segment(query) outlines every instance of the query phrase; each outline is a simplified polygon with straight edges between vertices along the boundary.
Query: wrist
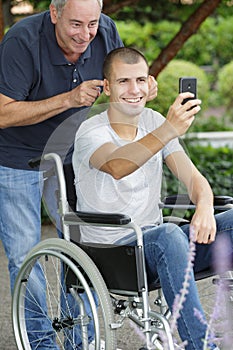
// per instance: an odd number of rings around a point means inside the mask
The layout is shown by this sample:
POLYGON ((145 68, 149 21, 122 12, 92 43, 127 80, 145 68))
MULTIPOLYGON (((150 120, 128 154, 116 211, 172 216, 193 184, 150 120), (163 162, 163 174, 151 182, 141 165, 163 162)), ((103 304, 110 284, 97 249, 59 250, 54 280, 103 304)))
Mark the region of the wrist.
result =
POLYGON ((170 141, 178 135, 174 132, 174 128, 172 128, 169 122, 165 121, 159 128, 155 129, 152 133, 163 145, 164 146, 170 141))

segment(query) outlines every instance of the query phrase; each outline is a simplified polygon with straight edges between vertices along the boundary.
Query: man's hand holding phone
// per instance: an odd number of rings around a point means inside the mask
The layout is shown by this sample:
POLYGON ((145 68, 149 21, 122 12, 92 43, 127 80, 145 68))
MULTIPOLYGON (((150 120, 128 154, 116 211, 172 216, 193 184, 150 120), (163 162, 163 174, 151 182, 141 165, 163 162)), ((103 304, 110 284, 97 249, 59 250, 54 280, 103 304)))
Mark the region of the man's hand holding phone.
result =
MULTIPOLYGON (((189 92, 193 94, 193 97, 184 98, 182 104, 186 104, 189 100, 196 99, 197 97, 197 79, 194 77, 181 77, 179 80, 179 93, 188 92, 189 92)), ((190 107, 193 108, 194 108, 194 106, 190 107)))
POLYGON ((200 111, 201 100, 197 99, 196 82, 196 78, 180 78, 179 83, 179 90, 180 94, 179 94, 174 102, 170 107, 167 116, 165 124, 166 132, 169 140, 173 138, 181 136, 185 134, 191 125, 194 119, 196 114, 200 111))

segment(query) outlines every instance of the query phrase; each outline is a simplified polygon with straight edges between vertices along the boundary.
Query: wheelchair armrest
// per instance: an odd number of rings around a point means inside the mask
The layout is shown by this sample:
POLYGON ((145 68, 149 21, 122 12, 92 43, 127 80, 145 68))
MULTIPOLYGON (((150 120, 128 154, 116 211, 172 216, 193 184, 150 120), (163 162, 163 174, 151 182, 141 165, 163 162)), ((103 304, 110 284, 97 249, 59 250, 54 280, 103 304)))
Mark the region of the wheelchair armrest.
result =
MULTIPOLYGON (((174 206, 179 205, 195 206, 194 205, 189 198, 188 194, 180 194, 176 195, 171 195, 164 198, 163 201, 164 206, 169 205, 169 206, 174 205, 174 206)), ((225 196, 217 195, 218 196, 214 196, 214 206, 224 206, 229 204, 233 204, 233 198, 229 196, 225 196)))
POLYGON ((125 225, 130 223, 131 222, 131 218, 127 215, 115 213, 101 213, 87 212, 78 211, 74 212, 70 212, 66 214, 65 213, 64 220, 66 221, 79 224, 83 222, 92 224, 115 225, 125 225))
POLYGON ((224 206, 228 204, 233 204, 233 198, 229 196, 222 196, 218 195, 220 196, 214 196, 214 206, 224 206))
POLYGON ((164 197, 163 202, 163 203, 165 206, 168 205, 193 205, 193 204, 190 199, 188 195, 189 194, 179 194, 175 195, 171 195, 164 197))

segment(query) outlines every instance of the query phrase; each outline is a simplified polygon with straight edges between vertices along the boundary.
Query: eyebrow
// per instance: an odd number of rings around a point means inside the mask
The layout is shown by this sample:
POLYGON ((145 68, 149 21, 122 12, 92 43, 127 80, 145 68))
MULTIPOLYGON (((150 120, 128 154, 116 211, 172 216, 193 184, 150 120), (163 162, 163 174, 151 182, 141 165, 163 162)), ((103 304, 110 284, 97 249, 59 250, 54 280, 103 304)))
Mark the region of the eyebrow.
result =
MULTIPOLYGON (((122 77, 115 80, 117 81, 124 80, 129 80, 133 78, 127 77, 122 77)), ((138 79, 143 79, 141 78, 146 79, 148 78, 148 74, 147 76, 140 76, 135 78, 138 79)))
MULTIPOLYGON (((85 23, 83 21, 75 19, 70 19, 70 22, 72 22, 80 24, 85 23)), ((100 20, 96 19, 94 19, 88 22, 89 23, 96 23, 100 20)))

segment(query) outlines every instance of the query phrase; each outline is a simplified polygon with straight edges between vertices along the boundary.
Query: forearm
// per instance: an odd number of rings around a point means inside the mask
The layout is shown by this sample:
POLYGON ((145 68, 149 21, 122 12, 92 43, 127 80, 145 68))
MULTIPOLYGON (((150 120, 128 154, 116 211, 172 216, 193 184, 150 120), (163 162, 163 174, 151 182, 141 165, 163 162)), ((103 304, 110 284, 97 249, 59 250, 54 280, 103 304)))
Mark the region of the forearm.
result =
POLYGON ((100 80, 91 80, 81 83, 79 86, 72 90, 40 101, 16 101, 4 95, 0 94, 0 128, 5 128, 15 126, 33 125, 44 121, 71 108, 79 108, 85 106, 91 106, 99 95, 100 93, 100 86, 104 83, 100 80))
MULTIPOLYGON (((152 133, 150 133, 141 139, 135 142, 130 143, 126 145, 116 149, 112 151, 105 161, 103 165, 94 163, 93 165, 98 168, 112 175, 116 179, 120 179, 134 172, 149 160, 153 156, 161 150, 167 142, 164 137, 163 141, 160 136, 160 128, 159 128, 152 133)), ((103 147, 100 152, 104 152, 103 147)), ((105 148, 109 147, 107 144, 105 148)), ((95 154, 94 156, 95 160, 96 158, 95 154)))
POLYGON ((204 176, 199 172, 185 152, 175 152, 171 154, 166 158, 166 163, 169 168, 176 177, 184 184, 187 189, 190 198, 195 205, 199 207, 203 205, 206 207, 208 206, 212 208, 213 206, 213 194, 210 186, 208 182, 204 176))
POLYGON ((196 209, 191 221, 191 225, 193 232, 193 240, 198 243, 202 244, 203 243, 207 244, 212 242, 215 240, 216 232, 216 224, 214 216, 213 203, 213 194, 211 189, 206 179, 202 177, 198 179, 198 183, 193 185, 193 191, 190 191, 190 196, 192 200, 196 205, 196 209))
POLYGON ((197 209, 204 208, 210 208, 212 212, 213 208, 213 193, 209 184, 205 177, 204 177, 200 174, 196 175, 198 176, 194 176, 194 178, 188 190, 190 198, 194 204, 196 204, 197 209))
POLYGON ((19 126, 23 126, 36 124, 48 119, 70 108, 69 103, 68 92, 63 94, 39 101, 17 101, 10 99, 8 101, 4 98, 4 103, 0 103, 0 127, 3 128, 19 126))

